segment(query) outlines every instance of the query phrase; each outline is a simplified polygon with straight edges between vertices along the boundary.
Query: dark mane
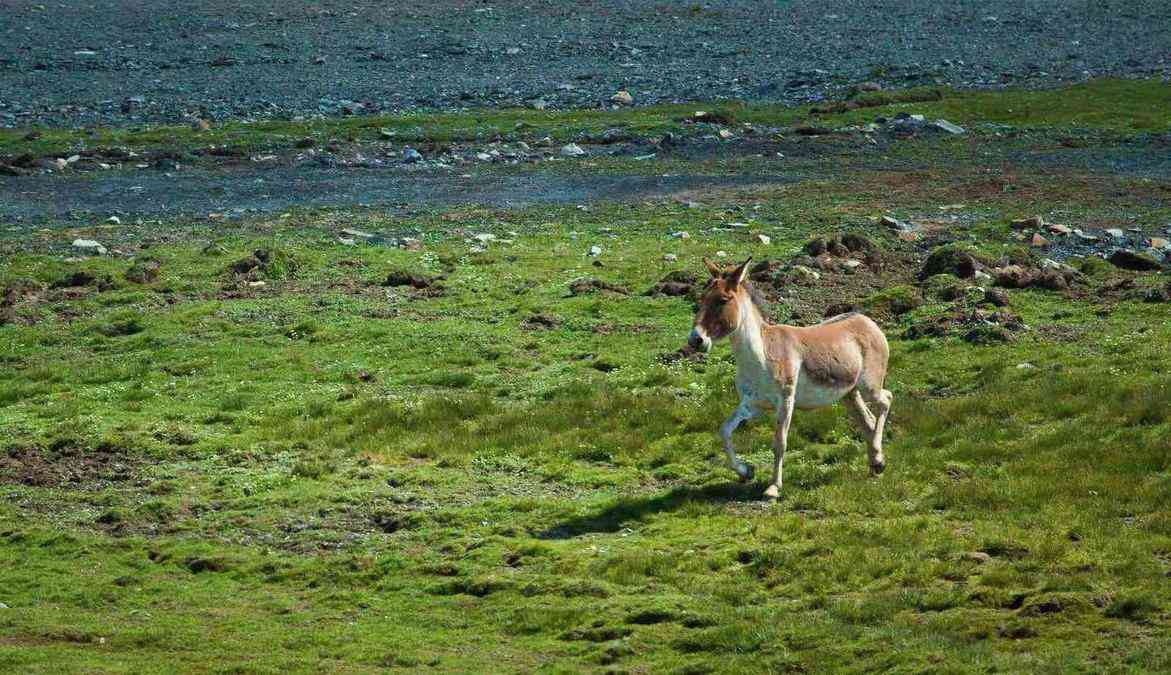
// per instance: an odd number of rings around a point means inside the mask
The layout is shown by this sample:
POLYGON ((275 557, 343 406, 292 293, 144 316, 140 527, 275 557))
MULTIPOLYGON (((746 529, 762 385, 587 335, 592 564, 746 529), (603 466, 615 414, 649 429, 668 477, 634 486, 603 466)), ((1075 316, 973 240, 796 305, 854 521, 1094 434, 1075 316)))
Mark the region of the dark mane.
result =
POLYGON ((768 303, 763 294, 755 288, 751 282, 745 279, 743 286, 755 307, 760 312, 762 316, 768 319, 770 310, 768 303))

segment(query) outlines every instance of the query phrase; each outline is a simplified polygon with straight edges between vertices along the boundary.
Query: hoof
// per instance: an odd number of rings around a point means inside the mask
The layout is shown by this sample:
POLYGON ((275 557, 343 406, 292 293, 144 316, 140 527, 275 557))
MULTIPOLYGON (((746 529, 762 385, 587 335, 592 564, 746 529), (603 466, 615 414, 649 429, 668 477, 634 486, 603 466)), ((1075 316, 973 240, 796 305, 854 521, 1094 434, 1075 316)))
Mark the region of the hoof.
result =
POLYGON ((737 468, 736 472, 739 478, 739 483, 745 483, 750 482, 754 477, 754 469, 753 464, 743 463, 737 468))
POLYGON ((779 499, 780 495, 780 487, 774 484, 768 486, 764 492, 764 497, 768 500, 775 501, 779 499))
POLYGON ((885 462, 879 462, 881 463, 871 464, 870 467, 870 475, 876 477, 880 475, 884 472, 885 468, 885 462))

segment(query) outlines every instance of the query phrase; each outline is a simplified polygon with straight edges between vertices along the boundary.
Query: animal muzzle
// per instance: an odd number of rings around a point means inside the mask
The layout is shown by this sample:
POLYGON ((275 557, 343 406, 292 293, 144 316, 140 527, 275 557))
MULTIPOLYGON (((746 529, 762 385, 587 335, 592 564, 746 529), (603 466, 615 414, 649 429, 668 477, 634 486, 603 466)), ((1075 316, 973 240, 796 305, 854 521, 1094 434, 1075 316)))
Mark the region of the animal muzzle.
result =
POLYGON ((710 351, 712 344, 711 339, 705 335, 697 328, 693 328, 688 338, 688 345, 695 350, 706 353, 710 351))

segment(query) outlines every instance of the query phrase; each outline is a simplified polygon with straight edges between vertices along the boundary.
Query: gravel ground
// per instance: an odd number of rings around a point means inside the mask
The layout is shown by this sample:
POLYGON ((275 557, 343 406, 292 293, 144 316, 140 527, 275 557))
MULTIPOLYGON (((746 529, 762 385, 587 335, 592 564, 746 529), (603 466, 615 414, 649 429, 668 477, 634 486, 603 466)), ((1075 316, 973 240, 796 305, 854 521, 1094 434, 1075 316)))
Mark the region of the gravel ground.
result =
POLYGON ((709 0, 594 0, 589 2, 425 0, 315 0, 108 0, 101 2, 0 0, 0 126, 106 124, 175 121, 195 116, 215 119, 373 113, 418 108, 603 106, 617 89, 629 89, 636 104, 678 100, 733 98, 795 102, 815 100, 865 80, 898 87, 937 82, 959 86, 1042 85, 1092 76, 1171 73, 1171 0, 709 0))

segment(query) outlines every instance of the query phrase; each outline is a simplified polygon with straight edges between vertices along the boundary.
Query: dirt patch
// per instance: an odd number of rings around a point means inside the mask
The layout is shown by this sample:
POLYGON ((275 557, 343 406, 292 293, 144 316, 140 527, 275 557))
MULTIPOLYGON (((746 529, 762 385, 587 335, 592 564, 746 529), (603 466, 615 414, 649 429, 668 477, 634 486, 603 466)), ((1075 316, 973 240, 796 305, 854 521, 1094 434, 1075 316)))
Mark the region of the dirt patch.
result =
POLYGON ((630 295, 631 291, 625 287, 600 280, 591 278, 592 279, 579 279, 574 281, 569 284, 569 292, 571 297, 593 293, 599 291, 604 291, 622 295, 630 295))
POLYGON ((133 460, 124 449, 109 443, 104 443, 92 448, 70 441, 59 441, 46 446, 11 446, 0 457, 0 483, 22 484, 37 487, 63 487, 98 488, 107 484, 132 480, 136 474, 133 460))

